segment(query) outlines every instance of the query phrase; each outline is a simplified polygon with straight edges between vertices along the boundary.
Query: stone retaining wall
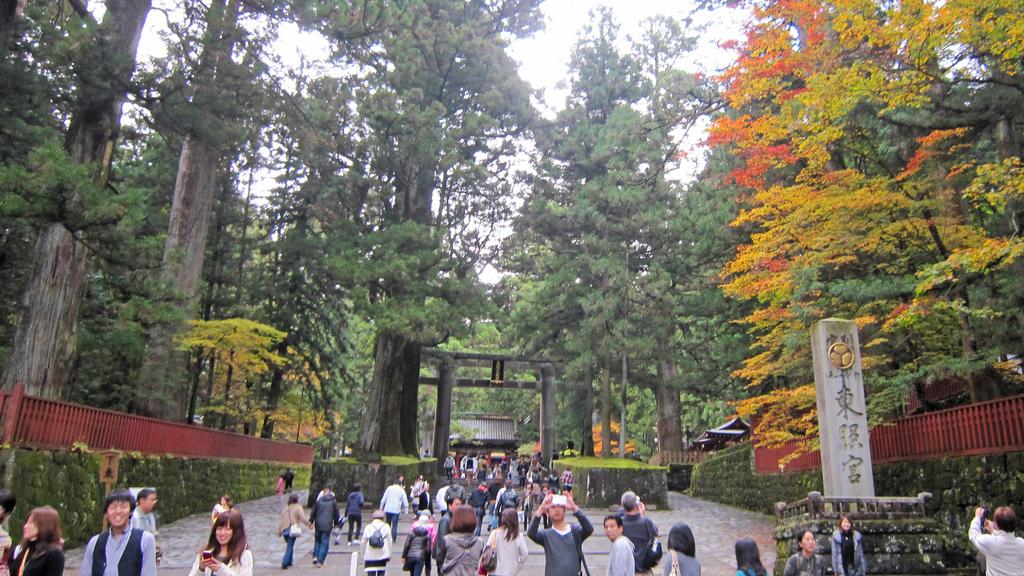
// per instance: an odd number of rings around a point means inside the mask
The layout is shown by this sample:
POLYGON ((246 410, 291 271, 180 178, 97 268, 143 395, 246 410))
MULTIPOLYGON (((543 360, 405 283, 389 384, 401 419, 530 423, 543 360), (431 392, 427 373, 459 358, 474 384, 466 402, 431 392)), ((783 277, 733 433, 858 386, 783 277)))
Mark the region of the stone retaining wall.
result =
POLYGON ((667 485, 668 490, 680 492, 689 492, 691 485, 693 472, 695 464, 671 464, 668 466, 667 485))
MULTIPOLYGON (((1024 516, 1024 451, 993 456, 978 456, 874 464, 874 483, 879 496, 914 496, 922 492, 930 492, 933 496, 928 508, 929 515, 944 527, 946 558, 948 565, 957 566, 969 561, 972 554, 966 535, 975 507, 982 503, 990 506, 1009 505, 1014 507, 1019 517, 1024 516)), ((782 474, 755 475, 753 467, 752 447, 747 443, 725 450, 695 467, 691 487, 692 495, 698 497, 770 514, 775 501, 791 502, 804 498, 810 491, 822 491, 821 473, 817 470, 782 474)))
MULTIPOLYGON (((906 574, 918 576, 947 574, 943 551, 945 542, 941 525, 933 519, 899 519, 895 520, 861 520, 856 523, 856 528, 863 536, 862 542, 869 573, 893 576, 906 574)), ((805 529, 811 530, 815 535, 817 543, 816 553, 827 563, 831 563, 831 536, 835 528, 834 521, 805 521, 793 520, 776 527, 773 535, 777 542, 777 559, 774 572, 775 576, 783 576, 786 560, 800 550, 795 537, 805 529)))
POLYGON ((775 502, 782 501, 791 502, 805 498, 809 492, 822 490, 822 479, 819 471, 788 474, 758 475, 754 474, 752 449, 750 443, 743 443, 716 453, 694 467, 690 490, 693 496, 772 515, 775 502))
MULTIPOLYGON (((60 513, 66 549, 81 545, 101 528, 104 489, 99 480, 100 458, 93 453, 8 449, 0 452, 0 466, 6 487, 15 493, 18 503, 9 523, 14 540, 19 541, 22 526, 32 508, 45 505, 53 506, 60 513)), ((159 524, 168 523, 193 514, 210 511, 223 493, 229 493, 236 503, 275 494, 277 478, 286 467, 277 463, 257 463, 164 457, 149 457, 127 454, 121 457, 117 487, 157 487, 160 501, 156 509, 159 524)), ((293 466, 296 476, 292 486, 300 488, 308 484, 310 468, 293 466)))
MULTIPOLYGON (((662 467, 641 469, 625 468, 609 468, 569 466, 573 470, 574 480, 573 496, 577 504, 588 507, 610 507, 619 505, 623 491, 632 490, 640 496, 643 502, 663 510, 668 509, 667 485, 666 476, 667 469, 662 467)), ((556 461, 554 465, 560 473, 567 465, 556 461)))

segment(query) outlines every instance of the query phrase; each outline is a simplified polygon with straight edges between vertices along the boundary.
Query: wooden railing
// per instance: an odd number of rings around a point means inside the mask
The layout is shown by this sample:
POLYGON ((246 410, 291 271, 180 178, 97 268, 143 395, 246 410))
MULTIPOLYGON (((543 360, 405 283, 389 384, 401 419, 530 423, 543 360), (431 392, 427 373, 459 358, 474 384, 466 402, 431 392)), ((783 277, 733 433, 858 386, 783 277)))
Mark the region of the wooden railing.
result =
MULTIPOLYGON (((1003 453, 1013 451, 1024 451, 1024 396, 1017 396, 924 414, 906 417, 889 424, 873 428, 870 433, 872 462, 888 462, 1003 453)), ((754 460, 756 473, 765 474, 817 469, 821 466, 819 451, 807 452, 781 466, 780 462, 796 450, 795 444, 776 448, 755 448, 754 460)))
POLYGON ((696 451, 656 451, 649 461, 650 465, 665 466, 671 464, 696 464, 702 462, 708 453, 696 451))
POLYGON ((10 446, 43 449, 69 449, 79 442, 94 450, 116 450, 154 455, 171 455, 187 457, 279 462, 309 465, 313 458, 312 446, 262 439, 244 435, 177 423, 25 395, 23 387, 19 385, 9 392, 0 393, 0 417, 2 421, 2 442, 10 446))

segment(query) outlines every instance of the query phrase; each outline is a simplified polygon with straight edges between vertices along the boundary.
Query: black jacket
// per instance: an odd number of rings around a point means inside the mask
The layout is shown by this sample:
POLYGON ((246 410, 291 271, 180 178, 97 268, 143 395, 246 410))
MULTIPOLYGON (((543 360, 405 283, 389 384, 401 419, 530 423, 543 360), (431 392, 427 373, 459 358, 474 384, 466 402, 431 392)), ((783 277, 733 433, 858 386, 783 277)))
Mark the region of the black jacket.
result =
POLYGON ((489 494, 487 490, 481 490, 478 488, 473 490, 472 494, 470 495, 467 503, 473 508, 477 510, 484 508, 486 505, 488 500, 489 494))
POLYGON ((401 557, 412 560, 429 559, 429 548, 430 538, 428 529, 423 526, 415 526, 405 543, 401 557))
POLYGON ((8 564, 11 576, 63 576, 65 559, 63 550, 54 547, 39 554, 34 554, 34 545, 27 546, 29 547, 16 549, 14 554, 10 556, 8 564), (22 571, 20 571, 24 554, 29 554, 22 571))

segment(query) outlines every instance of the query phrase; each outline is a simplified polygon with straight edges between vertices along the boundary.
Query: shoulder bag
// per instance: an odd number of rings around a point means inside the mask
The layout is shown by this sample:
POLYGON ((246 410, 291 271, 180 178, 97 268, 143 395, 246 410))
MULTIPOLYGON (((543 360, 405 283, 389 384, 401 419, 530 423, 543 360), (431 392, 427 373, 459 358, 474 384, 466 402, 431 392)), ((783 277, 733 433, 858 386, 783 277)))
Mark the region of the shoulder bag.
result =
POLYGON ((577 551, 582 564, 583 570, 587 576, 592 576, 587 565, 585 557, 582 550, 582 537, 581 530, 577 526, 573 526, 571 531, 576 544, 577 551))
POLYGON ((662 546, 654 530, 652 530, 652 521, 648 518, 644 517, 645 524, 650 538, 650 542, 645 548, 641 556, 641 566, 636 567, 642 571, 650 570, 657 566, 663 555, 663 551, 662 546))
POLYGON ((493 572, 497 567, 496 542, 495 543, 497 531, 491 533, 487 543, 483 549, 480 560, 480 568, 488 573, 493 572))

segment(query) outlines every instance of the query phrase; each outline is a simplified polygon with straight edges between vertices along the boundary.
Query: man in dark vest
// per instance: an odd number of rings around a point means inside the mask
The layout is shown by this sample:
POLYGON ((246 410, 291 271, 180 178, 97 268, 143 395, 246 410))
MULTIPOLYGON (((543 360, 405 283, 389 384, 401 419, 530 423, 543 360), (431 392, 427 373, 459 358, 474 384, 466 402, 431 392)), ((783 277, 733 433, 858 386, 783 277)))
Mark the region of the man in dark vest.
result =
POLYGON ((131 519, 135 504, 135 500, 128 491, 117 491, 107 496, 104 503, 104 514, 109 526, 108 530, 92 537, 87 546, 80 570, 80 576, 156 576, 156 548, 153 534, 132 526, 131 519))

